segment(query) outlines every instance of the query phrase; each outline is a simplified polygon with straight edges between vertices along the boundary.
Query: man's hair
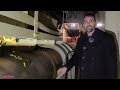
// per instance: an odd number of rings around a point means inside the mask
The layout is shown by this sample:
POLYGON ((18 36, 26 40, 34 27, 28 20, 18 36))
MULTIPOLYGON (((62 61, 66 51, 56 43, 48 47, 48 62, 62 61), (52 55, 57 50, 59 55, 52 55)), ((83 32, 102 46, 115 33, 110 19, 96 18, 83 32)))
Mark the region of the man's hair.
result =
POLYGON ((95 15, 92 13, 88 13, 84 15, 84 19, 86 17, 93 17, 96 22, 96 20, 95 15))

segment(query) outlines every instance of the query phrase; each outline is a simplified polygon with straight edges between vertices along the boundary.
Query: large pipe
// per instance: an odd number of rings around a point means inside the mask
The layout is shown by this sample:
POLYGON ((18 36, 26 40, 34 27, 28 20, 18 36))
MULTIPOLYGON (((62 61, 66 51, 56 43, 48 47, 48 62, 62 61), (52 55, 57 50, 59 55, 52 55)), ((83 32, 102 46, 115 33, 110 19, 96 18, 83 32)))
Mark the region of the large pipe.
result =
POLYGON ((61 57, 57 51, 51 49, 39 48, 40 49, 36 49, 32 51, 27 52, 25 51, 16 51, 8 52, 4 55, 2 57, 4 58, 0 58, 0 69, 1 77, 2 79, 2 75, 7 75, 5 74, 10 73, 14 74, 14 78, 16 79, 17 77, 18 79, 21 78, 39 79, 55 79, 56 77, 56 72, 58 68, 62 65, 62 62, 61 57), (24 73, 25 76, 21 75, 24 73), (7 64, 9 63, 10 65, 7 64))
POLYGON ((18 62, 15 58, 9 57, 0 57, 0 79, 27 79, 32 78, 32 77, 29 72, 26 71, 22 64, 18 62))
POLYGON ((42 65, 38 65, 42 68, 44 69, 40 71, 39 74, 40 75, 41 74, 45 75, 40 78, 42 78, 47 75, 50 76, 48 79, 51 78, 51 79, 55 79, 57 75, 56 73, 58 68, 62 65, 62 61, 61 57, 58 52, 57 52, 54 50, 50 49, 46 48, 48 49, 42 48, 39 49, 34 51, 32 54, 38 57, 39 59, 37 63, 41 62, 39 63, 42 65), (41 71, 44 71, 46 73, 41 73, 41 71), (41 59, 42 56, 43 59, 41 59))
MULTIPOLYGON (((57 44, 52 46, 54 47, 49 47, 50 45, 46 47, 34 46, 36 47, 1 47, 0 49, 1 53, 0 60, 0 70, 1 76, 0 78, 4 78, 3 75, 11 74, 14 75, 13 79, 56 79, 57 75, 57 73, 56 73, 58 69, 59 68, 66 63, 66 61, 67 55, 69 60, 70 56, 66 54, 68 54, 72 49, 64 43, 62 44, 57 44), (4 52, 4 53, 1 52, 5 51, 4 52)), ((69 78, 73 78, 75 76, 72 76, 68 75, 69 78)), ((64 76, 63 78, 65 78, 64 76)))

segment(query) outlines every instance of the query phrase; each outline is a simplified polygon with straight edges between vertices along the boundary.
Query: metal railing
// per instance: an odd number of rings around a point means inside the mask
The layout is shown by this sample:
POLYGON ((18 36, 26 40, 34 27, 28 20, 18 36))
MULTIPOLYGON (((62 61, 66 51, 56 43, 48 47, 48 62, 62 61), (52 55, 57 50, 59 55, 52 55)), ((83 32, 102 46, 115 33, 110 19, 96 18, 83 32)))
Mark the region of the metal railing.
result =
MULTIPOLYGON (((23 40, 18 40, 19 44, 21 43, 24 44, 22 43, 27 43, 27 41, 32 43, 34 44, 37 43, 37 40, 59 40, 61 39, 57 36, 59 36, 59 32, 55 31, 52 30, 45 26, 41 23, 38 20, 38 11, 35 11, 34 13, 34 17, 33 17, 22 11, 0 11, 0 16, 1 16, 6 18, 2 21, 1 19, 0 24, 0 36, 3 37, 15 37, 17 39, 21 39, 23 40), (14 22, 18 22, 22 24, 22 27, 21 27, 18 25, 15 24, 17 23, 13 24, 9 24, 12 22, 13 19, 14 21, 14 22), (34 27, 34 30, 31 30, 26 27, 29 25, 32 27, 34 27), (42 30, 43 31, 45 32, 39 32, 38 29, 42 30), (10 22, 10 23, 6 23, 6 22, 10 22), (48 33, 43 33, 46 32, 48 33), (49 33, 51 34, 46 34, 49 33), (5 20, 7 21, 4 21, 5 20), (53 34, 55 35, 52 35, 53 34), (19 42, 20 41, 22 42, 19 42)), ((30 43, 29 44, 30 46, 30 43)))

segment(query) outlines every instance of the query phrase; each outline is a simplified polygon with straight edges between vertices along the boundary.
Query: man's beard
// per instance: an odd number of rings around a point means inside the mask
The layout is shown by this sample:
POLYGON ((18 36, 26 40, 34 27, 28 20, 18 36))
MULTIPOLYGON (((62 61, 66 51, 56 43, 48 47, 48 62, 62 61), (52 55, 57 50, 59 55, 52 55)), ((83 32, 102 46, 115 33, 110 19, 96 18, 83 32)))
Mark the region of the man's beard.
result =
POLYGON ((89 34, 91 32, 95 29, 93 27, 89 27, 91 28, 87 27, 86 30, 89 34))

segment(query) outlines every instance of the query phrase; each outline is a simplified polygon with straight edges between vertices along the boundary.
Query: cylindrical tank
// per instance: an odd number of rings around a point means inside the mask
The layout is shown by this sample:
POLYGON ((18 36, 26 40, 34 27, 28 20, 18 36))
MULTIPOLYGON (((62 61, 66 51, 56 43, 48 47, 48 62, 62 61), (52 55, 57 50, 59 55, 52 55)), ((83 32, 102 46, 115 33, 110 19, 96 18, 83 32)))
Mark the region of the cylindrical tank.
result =
POLYGON ((47 76, 49 76, 48 79, 51 79, 49 78, 54 79, 55 79, 57 75, 56 72, 59 67, 62 66, 62 61, 61 57, 58 52, 52 49, 45 48, 41 48, 36 50, 31 54, 34 55, 38 58, 37 59, 36 64, 35 64, 37 68, 38 70, 39 68, 39 74, 40 78, 44 78, 42 77, 47 78, 47 76), (38 64, 39 62, 39 66, 38 64))
MULTIPOLYGON (((60 44, 52 45, 47 45, 31 47, 13 47, 15 46, 9 47, 4 47, 0 48, 1 49, 1 53, 2 53, 0 57, 0 73, 3 75, 0 78, 6 78, 3 76, 8 75, 15 75, 11 78, 16 79, 56 79, 57 75, 57 73, 56 73, 58 69, 59 68, 67 62, 66 58, 67 59, 71 58, 70 57, 68 54, 72 49, 64 43, 60 44), (3 50, 4 52, 3 54, 2 52, 3 50)), ((69 78, 74 76, 70 76, 69 74, 69 78)), ((65 78, 64 76, 63 78, 65 78)))

